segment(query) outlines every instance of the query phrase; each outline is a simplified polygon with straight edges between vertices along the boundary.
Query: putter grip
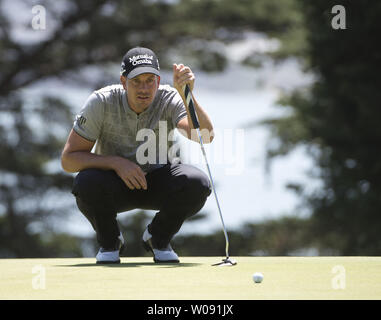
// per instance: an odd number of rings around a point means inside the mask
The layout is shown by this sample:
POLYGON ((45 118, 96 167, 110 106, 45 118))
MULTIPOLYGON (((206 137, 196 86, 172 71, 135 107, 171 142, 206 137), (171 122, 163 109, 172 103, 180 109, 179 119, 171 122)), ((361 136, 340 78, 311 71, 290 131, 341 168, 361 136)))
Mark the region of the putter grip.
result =
POLYGON ((191 91, 188 84, 185 87, 185 97, 188 107, 193 125, 195 129, 200 127, 199 121, 196 113, 193 100, 191 91))

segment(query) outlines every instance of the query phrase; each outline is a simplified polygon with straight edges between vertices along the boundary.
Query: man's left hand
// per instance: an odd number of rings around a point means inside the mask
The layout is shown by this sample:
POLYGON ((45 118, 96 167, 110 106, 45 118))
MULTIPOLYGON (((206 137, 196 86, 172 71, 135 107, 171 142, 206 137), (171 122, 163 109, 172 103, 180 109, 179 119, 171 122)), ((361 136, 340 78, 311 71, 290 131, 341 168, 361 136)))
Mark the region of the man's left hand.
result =
POLYGON ((195 77, 195 75, 194 74, 189 67, 185 66, 182 64, 173 64, 173 84, 180 94, 180 95, 184 95, 184 88, 187 83, 192 91, 194 87, 195 77))

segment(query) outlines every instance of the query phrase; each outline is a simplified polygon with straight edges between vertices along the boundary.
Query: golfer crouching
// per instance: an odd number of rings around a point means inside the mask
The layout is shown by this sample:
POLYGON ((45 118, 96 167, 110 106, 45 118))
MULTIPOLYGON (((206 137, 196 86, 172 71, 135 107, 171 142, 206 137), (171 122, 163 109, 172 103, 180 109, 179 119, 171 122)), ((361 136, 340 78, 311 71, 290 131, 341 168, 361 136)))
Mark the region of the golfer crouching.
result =
MULTIPOLYGON (((166 85, 160 85, 160 70, 158 60, 154 52, 146 48, 137 47, 128 51, 123 58, 120 78, 121 84, 108 86, 93 92, 89 97, 75 120, 63 150, 61 160, 63 169, 68 172, 79 172, 75 178, 72 191, 79 209, 89 221, 95 231, 100 249, 96 256, 96 263, 120 263, 120 253, 125 244, 116 219, 118 213, 136 209, 158 210, 156 214, 143 233, 142 238, 144 247, 152 252, 155 262, 178 263, 179 259, 170 244, 171 239, 180 229, 185 220, 200 211, 211 191, 208 177, 200 170, 193 166, 173 161, 166 151, 174 147, 171 139, 163 140, 159 133, 166 129, 166 136, 170 135, 176 127, 185 137, 198 141, 192 133, 193 126, 186 107, 183 89, 187 83, 193 90, 195 77, 190 68, 181 64, 173 64, 173 87, 166 85)), ((195 100, 194 102, 205 144, 212 141, 213 126, 206 112, 195 100)))

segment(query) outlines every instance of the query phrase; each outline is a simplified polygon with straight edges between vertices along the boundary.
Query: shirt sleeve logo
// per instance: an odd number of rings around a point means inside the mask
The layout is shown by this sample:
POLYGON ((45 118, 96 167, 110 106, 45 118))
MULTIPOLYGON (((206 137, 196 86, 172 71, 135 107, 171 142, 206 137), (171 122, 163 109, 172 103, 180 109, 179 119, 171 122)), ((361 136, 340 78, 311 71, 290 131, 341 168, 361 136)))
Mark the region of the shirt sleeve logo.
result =
POLYGON ((86 123, 86 119, 85 117, 81 115, 77 115, 76 118, 76 122, 80 125, 82 125, 86 123))

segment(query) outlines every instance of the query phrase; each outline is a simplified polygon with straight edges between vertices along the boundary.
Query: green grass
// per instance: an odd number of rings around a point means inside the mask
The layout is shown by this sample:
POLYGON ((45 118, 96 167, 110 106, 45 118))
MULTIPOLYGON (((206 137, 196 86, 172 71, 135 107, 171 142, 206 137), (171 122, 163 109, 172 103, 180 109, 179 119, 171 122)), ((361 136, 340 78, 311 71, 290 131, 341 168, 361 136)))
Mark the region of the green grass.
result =
POLYGON ((23 259, 0 259, 0 299, 91 299, 200 300, 210 299, 214 300, 295 299, 336 299, 381 299, 381 257, 234 257, 238 262, 237 266, 225 267, 210 266, 220 261, 222 257, 182 257, 180 265, 154 264, 151 258, 124 258, 120 265, 95 265, 95 258, 23 259), (262 272, 264 276, 263 283, 257 284, 252 281, 253 272, 262 272), (42 275, 40 265, 45 271, 45 288, 37 288, 42 275), (338 288, 336 284, 345 284, 345 288, 338 288))

